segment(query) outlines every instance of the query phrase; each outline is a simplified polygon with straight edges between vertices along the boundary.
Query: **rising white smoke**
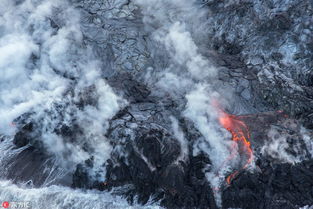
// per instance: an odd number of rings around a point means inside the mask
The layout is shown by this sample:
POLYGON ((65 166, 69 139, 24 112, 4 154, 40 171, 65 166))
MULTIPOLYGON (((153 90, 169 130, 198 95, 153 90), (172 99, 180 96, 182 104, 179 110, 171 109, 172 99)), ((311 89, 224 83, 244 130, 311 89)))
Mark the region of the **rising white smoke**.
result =
POLYGON ((152 1, 137 0, 136 2, 141 8, 144 15, 143 20, 154 41, 162 46, 168 56, 167 65, 163 68, 150 69, 148 78, 151 83, 151 75, 157 77, 157 86, 172 95, 181 95, 187 102, 184 113, 185 117, 192 121, 203 136, 194 147, 194 153, 198 151, 202 151, 208 154, 213 164, 211 174, 208 179, 214 187, 219 187, 222 178, 224 182, 224 171, 219 170, 222 166, 228 168, 225 164, 226 160, 229 155, 230 139, 226 132, 222 130, 218 123, 216 111, 212 105, 212 100, 218 97, 218 93, 212 90, 212 80, 216 79, 217 71, 208 59, 201 54, 199 44, 204 35, 202 30, 206 25, 201 21, 207 15, 205 11, 201 9, 195 0, 150 0, 152 1))
POLYGON ((188 145, 188 144, 183 132, 180 127, 179 124, 178 120, 175 117, 171 116, 170 119, 171 119, 172 127, 174 135, 179 142, 181 147, 181 151, 182 151, 179 158, 178 157, 177 162, 181 161, 185 161, 188 155, 188 150, 189 152, 188 145))
POLYGON ((299 156, 294 156, 289 153, 287 151, 290 146, 291 145, 287 143, 287 136, 281 135, 278 131, 273 128, 271 129, 270 129, 268 133, 268 137, 269 141, 262 147, 261 152, 263 155, 267 155, 273 158, 282 162, 288 163, 292 163, 293 164, 297 162, 300 162, 299 156))
POLYGON ((312 135, 309 134, 308 130, 303 127, 301 127, 300 132, 304 142, 307 148, 309 153, 310 153, 311 157, 313 157, 313 141, 311 139, 312 135))
MULTIPOLYGON (((294 129, 295 134, 299 132, 299 135, 294 135, 290 134, 285 131, 281 130, 276 127, 272 126, 268 131, 267 136, 267 141, 261 149, 261 153, 266 156, 270 157, 275 160, 279 162, 288 163, 293 164, 298 163, 306 159, 312 155, 312 143, 310 139, 310 135, 309 134, 304 127, 300 127, 300 129, 294 129)), ((291 124, 288 128, 292 130, 296 126, 296 124, 288 123, 291 124)))
MULTIPOLYGON (((108 126, 108 120, 113 117, 120 108, 125 105, 126 101, 116 95, 112 89, 101 77, 101 64, 95 57, 91 49, 84 42, 80 26, 80 13, 63 0, 44 0, 40 1, 28 0, 22 1, 0 0, 0 98, 0 134, 12 136, 16 132, 15 127, 11 125, 13 120, 25 113, 32 112, 31 119, 39 123, 43 134, 40 139, 47 150, 59 159, 60 164, 71 167, 93 156, 97 167, 99 167, 108 159, 111 149, 104 135, 108 126), (62 125, 71 126, 74 120, 79 125, 82 135, 77 137, 74 142, 67 141, 54 130, 62 125), (87 90, 94 100, 94 104, 81 107, 77 105, 87 90)), ((91 102, 89 98, 86 98, 87 102, 91 102)))

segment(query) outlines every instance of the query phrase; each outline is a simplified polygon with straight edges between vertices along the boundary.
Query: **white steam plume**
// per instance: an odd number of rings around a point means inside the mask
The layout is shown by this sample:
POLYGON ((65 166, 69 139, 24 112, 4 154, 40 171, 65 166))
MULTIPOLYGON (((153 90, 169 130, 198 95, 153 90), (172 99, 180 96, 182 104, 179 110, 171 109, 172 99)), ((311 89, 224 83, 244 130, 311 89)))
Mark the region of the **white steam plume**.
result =
POLYGON ((172 127, 174 135, 179 142, 181 146, 181 151, 182 151, 179 158, 176 160, 178 161, 180 160, 185 161, 188 155, 188 144, 183 132, 180 127, 179 124, 178 120, 175 117, 171 116, 170 119, 171 119, 172 127))
MULTIPOLYGON (((231 142, 226 140, 229 135, 219 126, 215 109, 211 104, 214 98, 218 97, 218 93, 212 90, 212 84, 217 74, 216 68, 210 62, 200 51, 201 38, 204 37, 202 30, 205 26, 203 19, 207 15, 205 11, 201 9, 195 0, 150 0, 152 1, 136 0, 137 3, 141 8, 144 15, 143 20, 148 31, 152 33, 152 37, 155 42, 163 46, 168 55, 168 65, 164 68, 159 69, 157 68, 149 71, 150 75, 158 77, 156 82, 157 86, 174 96, 178 94, 187 101, 186 108, 184 112, 184 116, 191 120, 202 135, 204 139, 199 139, 195 149, 200 150, 208 154, 213 162, 212 174, 208 179, 214 187, 219 187, 220 179, 224 177, 223 172, 218 169, 223 166, 229 154, 229 147, 231 142)), ((148 78, 151 83, 151 77, 148 78)))
MULTIPOLYGON (((268 140, 261 149, 261 153, 266 156, 268 156, 275 160, 281 162, 293 164, 298 163, 302 161, 308 157, 307 154, 312 155, 312 143, 310 139, 309 141, 310 136, 302 126, 298 131, 301 133, 298 135, 292 135, 280 130, 276 127, 272 126, 269 130, 267 134, 268 140), (303 146, 307 147, 307 151, 305 150, 303 146)), ((288 127, 291 128, 293 127, 288 127)))
POLYGON ((40 123, 43 134, 40 139, 47 150, 56 155, 60 162, 65 162, 66 166, 72 166, 93 156, 99 167, 108 158, 111 148, 104 136, 105 132, 108 127, 107 121, 127 102, 114 93, 110 86, 101 78, 100 62, 95 57, 91 48, 84 43, 83 35, 80 29, 80 13, 65 1, 61 0, 44 0, 38 1, 28 0, 22 1, 0 0, 0 103, 0 134, 9 135, 14 135, 16 131, 14 126, 10 125, 14 119, 25 113, 32 112, 32 120, 40 123), (61 125, 70 126, 75 119, 83 134, 73 142, 67 141, 54 130, 61 125), (95 105, 87 105, 82 108, 77 106, 81 93, 92 86, 94 90, 90 94, 94 95, 95 105), (87 144, 90 149, 85 149, 87 144))

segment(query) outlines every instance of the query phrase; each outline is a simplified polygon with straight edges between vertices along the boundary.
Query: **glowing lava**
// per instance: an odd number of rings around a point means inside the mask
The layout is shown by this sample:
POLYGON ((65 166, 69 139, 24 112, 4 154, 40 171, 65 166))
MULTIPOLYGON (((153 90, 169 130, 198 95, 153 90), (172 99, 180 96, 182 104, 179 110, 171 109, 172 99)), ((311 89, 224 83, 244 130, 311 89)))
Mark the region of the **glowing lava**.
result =
MULTIPOLYGON (((240 156, 243 162, 242 163, 242 167, 237 171, 236 171, 230 175, 226 178, 226 182, 229 184, 231 183, 232 179, 236 177, 240 170, 245 169, 252 162, 253 158, 253 152, 250 145, 249 138, 250 140, 250 135, 249 130, 246 124, 236 116, 228 114, 220 109, 219 107, 218 110, 219 116, 218 114, 219 123, 227 130, 232 134, 232 140, 236 142, 238 146, 240 156)), ((228 160, 232 160, 235 156, 234 151, 235 147, 232 147, 232 154, 229 156, 228 160)))

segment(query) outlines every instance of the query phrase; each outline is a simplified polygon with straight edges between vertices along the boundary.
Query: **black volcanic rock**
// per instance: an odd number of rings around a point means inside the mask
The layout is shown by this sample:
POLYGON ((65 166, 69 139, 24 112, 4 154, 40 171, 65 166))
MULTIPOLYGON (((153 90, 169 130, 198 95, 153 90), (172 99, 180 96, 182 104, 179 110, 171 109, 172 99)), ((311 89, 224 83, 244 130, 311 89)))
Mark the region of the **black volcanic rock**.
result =
MULTIPOLYGON (((223 1, 214 0, 210 1, 206 1, 206 6, 210 13, 208 20, 209 27, 207 28, 208 40, 206 47, 214 50, 222 57, 234 57, 241 61, 241 65, 234 66, 233 62, 226 61, 226 66, 234 71, 237 68, 244 68, 254 74, 251 81, 250 86, 253 96, 249 98, 245 97, 254 107, 260 111, 266 111, 274 109, 279 110, 284 110, 290 115, 302 120, 304 125, 308 128, 312 129, 312 121, 311 119, 313 111, 312 98, 313 98, 311 81, 313 52, 310 47, 312 40, 312 18, 313 10, 312 1, 256 1, 252 0, 240 1, 223 1)), ((235 79, 230 78, 226 80, 238 83, 235 79)), ((246 74, 240 76, 242 80, 246 74)))
POLYGON ((22 127, 20 131, 14 136, 13 142, 17 147, 21 147, 25 146, 31 142, 35 137, 34 133, 35 131, 34 124, 30 122, 22 127))
POLYGON ((313 190, 312 192, 313 182, 312 177, 313 161, 311 160, 293 165, 289 164, 279 164, 274 165, 270 163, 264 163, 259 160, 256 165, 260 168, 260 172, 256 173, 252 173, 244 172, 234 179, 232 183, 223 193, 223 208, 227 208, 260 209, 275 208, 280 209, 287 208, 294 209, 302 207, 306 205, 311 205, 313 201, 313 190))
MULTIPOLYGON (((184 93, 161 90, 156 84, 159 77, 154 78, 152 74, 172 67, 178 70, 186 70, 168 61, 172 58, 159 43, 151 43, 154 30, 148 32, 142 20, 142 15, 137 7, 131 7, 132 1, 118 2, 120 9, 107 8, 106 1, 80 1, 72 0, 71 3, 81 11, 82 44, 95 53, 93 59, 100 60, 101 76, 112 87, 114 91, 128 102, 115 116, 108 121, 109 126, 103 135, 103 140, 108 140, 112 148, 109 160, 99 167, 101 172, 106 171, 105 182, 101 182, 97 175, 92 175, 90 171, 95 169, 93 150, 85 140, 83 130, 85 125, 79 123, 76 117, 78 111, 91 107, 96 108, 99 96, 93 84, 76 93, 71 85, 60 102, 55 102, 49 110, 43 110, 41 116, 34 118, 30 115, 15 119, 18 125, 13 141, 15 149, 23 149, 9 165, 4 176, 16 182, 32 182, 36 186, 44 185, 49 175, 49 168, 54 166, 53 155, 44 145, 42 138, 47 128, 63 140, 64 144, 69 144, 80 147, 91 155, 90 159, 78 164, 74 164, 68 174, 72 179, 66 179, 64 185, 71 181, 71 186, 77 188, 110 191, 121 188, 118 194, 124 196, 132 204, 148 204, 152 202, 160 202, 163 207, 171 209, 185 208, 218 209, 212 186, 205 174, 210 171, 211 160, 205 152, 194 153, 193 149, 198 140, 203 137, 195 125, 184 116, 186 101, 184 93), (172 118, 176 119, 186 140, 185 148, 173 130, 172 118), (45 120, 49 121, 44 129, 42 124, 45 120), (75 101, 67 98, 75 97, 75 101)), ((249 140, 256 160, 256 167, 250 170, 238 170, 239 174, 229 184, 222 185, 219 191, 222 195, 222 208, 263 209, 297 209, 306 205, 313 205, 313 175, 312 146, 312 140, 313 118, 313 37, 312 0, 284 0, 280 1, 266 0, 224 0, 196 1, 210 12, 203 20, 208 27, 203 27, 200 40, 194 40, 202 55, 213 62, 219 76, 213 81, 204 81, 229 102, 225 110, 247 124, 251 136, 249 140), (288 147, 285 151, 292 157, 297 158, 296 162, 286 162, 263 150, 264 146, 279 139, 284 136, 284 141, 288 147), (302 124, 307 128, 308 134, 304 136, 302 124), (269 130, 274 130, 277 135, 269 136, 269 130), (228 99, 227 92, 233 93, 228 99)), ((67 80, 75 86, 78 78, 70 74, 54 69, 55 74, 67 80)), ((55 33, 62 25, 56 20, 48 19, 55 33)), ((32 63, 39 59, 36 55, 31 55, 32 63)), ((69 152, 61 153, 67 159, 69 152)), ((191 39, 197 35, 190 32, 191 39)))
MULTIPOLYGON (((210 162, 208 156, 203 153, 194 157, 191 153, 182 153, 181 144, 172 132, 172 123, 169 116, 177 114, 176 105, 168 101, 172 98, 160 98, 150 95, 148 88, 134 79, 130 74, 122 74, 121 76, 109 78, 110 85, 118 89, 122 89, 123 95, 131 103, 126 107, 117 113, 111 121, 109 131, 105 134, 113 147, 110 160, 108 160, 106 167, 106 182, 99 183, 90 181, 92 179, 88 175, 88 163, 78 165, 73 176, 73 186, 84 188, 99 188, 102 190, 110 190, 120 186, 128 185, 130 184, 134 186, 124 190, 121 194, 127 197, 130 203, 137 201, 141 204, 146 204, 151 198, 155 201, 160 201, 163 206, 170 208, 217 208, 210 184, 205 176, 204 171, 210 162)), ((182 119, 181 122, 185 130, 190 130, 185 134, 189 137, 190 143, 190 147, 195 142, 194 138, 198 132, 195 128, 182 119)))
MULTIPOLYGON (((102 182, 89 172, 94 168, 94 159, 92 158, 83 163, 78 164, 72 175, 72 186, 76 188, 107 190, 114 190, 119 187, 125 188, 119 194, 124 196, 132 203, 146 204, 151 201, 160 201, 161 205, 167 208, 218 208, 213 193, 211 186, 205 174, 210 168, 211 162, 207 154, 201 152, 196 155, 192 154, 192 147, 201 135, 192 123, 180 115, 178 106, 173 98, 169 97, 160 98, 155 95, 151 95, 151 90, 145 85, 136 80, 131 74, 126 73, 109 79, 110 84, 120 92, 131 102, 111 119, 106 136, 113 149, 109 159, 103 167, 106 172, 106 181, 102 182), (176 116, 186 139, 188 151, 184 154, 181 143, 172 131, 172 123, 170 116, 176 116)), ((252 172, 241 170, 230 185, 221 186, 222 208, 260 208, 264 209, 273 208, 281 209, 286 208, 295 208, 312 204, 312 160, 307 160, 311 157, 304 145, 300 124, 282 111, 272 111, 263 113, 240 115, 235 117, 245 122, 251 135, 250 142, 256 158, 256 168, 252 172), (290 154, 296 156, 300 155, 292 148, 303 147, 302 151, 304 161, 293 165, 281 162, 267 155, 261 153, 261 148, 270 140, 268 135, 269 129, 275 129, 280 135, 285 136, 291 149, 290 154)), ((39 142, 41 132, 36 128, 39 124, 34 122, 28 123, 20 119, 21 126, 14 139, 17 147, 22 147, 28 144, 32 147, 24 151, 25 156, 17 159, 14 165, 15 169, 23 162, 33 156, 39 156, 32 165, 39 176, 38 181, 33 181, 37 186, 44 182, 44 171, 39 167, 41 163, 49 158, 44 147, 39 142)), ((68 142, 77 143, 79 136, 83 134, 74 119, 72 125, 57 124, 55 132, 68 142)), ((82 97, 87 98, 95 96, 91 87, 82 97)), ((79 109, 92 104, 86 100, 77 104, 79 109)), ((18 180, 31 180, 33 173, 25 173, 24 178, 18 180)), ((9 171, 12 177, 14 169, 9 171)), ((88 145, 84 149, 89 150, 88 145)), ((58 113, 62 116, 62 112, 58 113)))

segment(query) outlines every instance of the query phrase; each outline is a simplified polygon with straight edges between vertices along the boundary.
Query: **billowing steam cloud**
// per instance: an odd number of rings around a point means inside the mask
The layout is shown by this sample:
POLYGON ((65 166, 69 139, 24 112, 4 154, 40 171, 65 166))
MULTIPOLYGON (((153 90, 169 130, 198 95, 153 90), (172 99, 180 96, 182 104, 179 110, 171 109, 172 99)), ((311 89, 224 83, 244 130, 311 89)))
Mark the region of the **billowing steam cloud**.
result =
MULTIPOLYGON (((223 171, 220 170, 221 167, 227 168, 225 164, 229 152, 230 142, 227 138, 227 133, 223 131, 217 123, 217 115, 212 103, 214 99, 219 97, 218 93, 212 90, 212 80, 217 76, 217 71, 207 58, 201 54, 197 41, 203 36, 200 30, 193 27, 203 28, 204 24, 200 21, 206 14, 195 1, 185 0, 171 0, 173 1, 157 0, 150 1, 136 0, 141 7, 144 15, 143 19, 148 31, 152 30, 153 38, 156 43, 161 44, 163 50, 167 52, 167 65, 159 68, 152 69, 154 77, 158 77, 156 85, 165 91, 175 96, 180 95, 187 103, 183 115, 193 122, 201 133, 203 137, 197 140, 200 142, 194 147, 194 153, 202 151, 208 154, 213 162, 212 170, 208 177, 214 187, 219 187, 220 181, 224 176, 223 171)), ((148 75, 149 83, 151 79, 148 75)))
MULTIPOLYGON (((296 123, 289 122, 290 125, 287 127, 290 129, 284 129, 279 127, 273 126, 268 130, 266 143, 262 146, 261 151, 262 154, 271 158, 276 161, 293 164, 298 163, 308 158, 312 157, 312 143, 309 135, 307 131, 304 127, 294 124, 296 123), (290 132, 285 130, 293 130, 290 132)), ((288 121, 284 122, 287 123, 288 121)))
POLYGON ((48 0, 40 1, 27 0, 23 1, 7 0, 0 0, 0 6, 0 54, 0 134, 11 135, 15 134, 15 127, 11 124, 17 117, 27 113, 32 114, 25 119, 40 124, 38 131, 42 134, 40 138, 44 147, 58 158, 61 164, 72 165, 87 159, 92 155, 99 166, 103 164, 109 156, 110 148, 104 136, 105 132, 108 127, 108 121, 126 102, 114 93, 110 86, 101 78, 100 63, 95 57, 91 49, 83 42, 83 35, 80 29, 80 14, 65 1, 60 0, 52 1, 48 0), (74 142, 67 141, 55 131, 61 127, 69 127, 76 123, 82 132, 74 142), (93 98, 84 98, 87 91, 93 98), (83 100, 86 104, 80 105, 83 100))
MULTIPOLYGON (((288 153, 288 149, 290 148, 290 144, 287 143, 287 136, 283 135, 282 135, 274 128, 273 128, 269 130, 268 135, 270 141, 263 146, 261 152, 262 153, 271 157, 277 160, 288 163, 294 163, 302 161, 298 158, 301 156, 294 156, 290 153, 288 153)), ((302 148, 300 147, 296 147, 298 151, 302 148)))

